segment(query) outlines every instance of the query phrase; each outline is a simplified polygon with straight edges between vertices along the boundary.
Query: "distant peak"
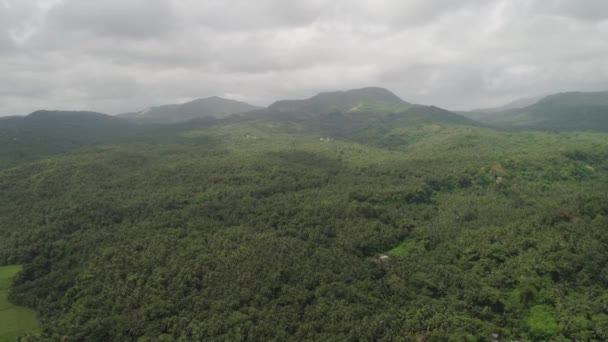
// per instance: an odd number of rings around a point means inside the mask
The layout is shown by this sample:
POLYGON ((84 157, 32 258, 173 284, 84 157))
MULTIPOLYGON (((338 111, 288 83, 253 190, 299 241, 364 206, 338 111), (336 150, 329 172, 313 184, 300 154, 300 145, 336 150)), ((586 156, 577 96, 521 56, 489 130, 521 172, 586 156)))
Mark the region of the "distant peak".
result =
POLYGON ((396 97, 398 96, 389 90, 385 88, 379 87, 364 87, 362 88, 358 88, 345 90, 333 91, 322 92, 318 95, 329 94, 363 94, 388 95, 396 97))
POLYGON ((363 110, 370 111, 395 111, 400 108, 410 106, 410 104, 404 101, 387 89, 378 87, 366 87, 355 89, 327 92, 320 93, 310 98, 301 100, 284 100, 273 103, 269 108, 271 111, 286 112, 300 112, 321 114, 336 111, 359 111, 363 110))
POLYGON ((127 113, 122 115, 131 119, 154 123, 176 123, 189 121, 195 119, 214 117, 215 118, 221 118, 236 114, 243 114, 260 108, 237 100, 223 98, 218 96, 211 96, 209 97, 201 98, 178 104, 168 104, 150 108, 136 113, 127 113))
POLYGON ((89 115, 107 115, 107 114, 91 111, 80 111, 60 110, 38 110, 33 112, 26 116, 40 117, 41 116, 55 116, 68 115, 73 116, 84 115, 82 116, 89 115))

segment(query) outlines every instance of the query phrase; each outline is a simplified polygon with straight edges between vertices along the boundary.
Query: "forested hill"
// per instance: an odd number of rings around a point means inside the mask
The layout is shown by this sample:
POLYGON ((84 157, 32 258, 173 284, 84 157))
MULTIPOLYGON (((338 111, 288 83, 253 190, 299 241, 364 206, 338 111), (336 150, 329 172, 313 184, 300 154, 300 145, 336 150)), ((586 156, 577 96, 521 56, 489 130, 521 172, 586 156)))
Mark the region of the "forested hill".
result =
POLYGON ((154 107, 138 112, 119 115, 121 117, 136 121, 141 123, 170 124, 186 122, 190 120, 213 117, 216 118, 222 118, 234 114, 244 113, 255 110, 260 108, 246 103, 234 100, 226 99, 214 96, 214 97, 205 98, 192 101, 182 104, 173 104, 154 107))
POLYGON ((123 127, 127 124, 124 120, 105 114, 95 112, 79 111, 58 111, 40 110, 23 117, 15 116, 10 117, 0 120, 0 127, 5 130, 12 128, 22 132, 43 133, 50 131, 66 130, 71 132, 77 129, 88 130, 93 134, 100 132, 104 134, 107 129, 115 129, 123 127))
POLYGON ((608 92, 595 92, 591 93, 577 92, 571 92, 552 95, 541 99, 529 106, 500 111, 464 113, 463 114, 486 123, 500 127, 522 129, 531 129, 551 131, 577 131, 581 130, 602 131, 608 131, 608 92))
POLYGON ((322 93, 305 100, 297 100, 279 101, 264 109, 251 112, 242 118, 246 121, 253 121, 261 119, 277 122, 283 122, 296 123, 299 131, 322 136, 328 138, 338 138, 358 141, 371 144, 379 144, 389 148, 396 148, 404 143, 397 135, 389 133, 395 129, 407 129, 425 124, 430 125, 459 125, 479 127, 484 125, 463 116, 434 106, 415 105, 404 101, 386 89, 380 88, 363 88, 345 91, 322 93))
POLYGON ((292 112, 315 114, 323 114, 333 112, 341 112, 350 111, 352 112, 361 111, 392 112, 405 110, 412 105, 402 100, 394 94, 386 89, 382 88, 369 87, 367 88, 355 89, 346 91, 342 91, 321 93, 305 100, 285 100, 276 102, 268 107, 268 111, 275 113, 294 113, 292 112))
POLYGON ((415 126, 424 123, 447 124, 458 124, 472 126, 481 126, 481 124, 458 114, 432 106, 415 105, 404 101, 388 90, 383 88, 371 87, 344 91, 320 93, 308 99, 300 100, 288 100, 275 102, 266 109, 257 110, 242 118, 248 120, 266 119, 282 122, 298 123, 301 130, 329 137, 338 137, 347 139, 360 138, 367 135, 370 140, 376 140, 392 129, 399 127, 415 126))

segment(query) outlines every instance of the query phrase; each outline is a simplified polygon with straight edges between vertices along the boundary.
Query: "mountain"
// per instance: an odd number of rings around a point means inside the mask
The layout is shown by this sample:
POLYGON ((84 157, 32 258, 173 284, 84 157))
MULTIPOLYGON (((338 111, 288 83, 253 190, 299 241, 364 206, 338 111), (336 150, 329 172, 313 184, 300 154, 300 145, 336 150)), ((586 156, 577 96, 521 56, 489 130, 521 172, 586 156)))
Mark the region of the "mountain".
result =
POLYGON ((304 100, 285 100, 276 102, 268 107, 268 111, 272 113, 290 113, 313 114, 324 114, 332 112, 363 112, 367 111, 388 112, 392 112, 401 111, 412 106, 410 103, 404 101, 387 89, 374 87, 356 89, 345 91, 325 92, 304 100))
POLYGON ((0 133, 3 137, 10 136, 16 139, 28 136, 49 137, 51 136, 69 139, 80 137, 87 140, 92 140, 109 135, 114 135, 132 126, 132 124, 123 119, 109 115, 95 112, 77 111, 54 111, 40 110, 32 113, 26 116, 16 116, 5 118, 0 121, 0 133))
POLYGON ((274 122, 289 122, 297 124, 299 131, 311 134, 317 134, 331 139, 338 138, 373 144, 389 148, 394 148, 401 144, 402 139, 397 138, 400 133, 392 132, 397 128, 408 130, 430 124, 479 126, 479 123, 455 113, 433 106, 416 105, 404 101, 387 89, 372 87, 352 90, 321 93, 308 99, 279 101, 271 105, 266 109, 256 111, 247 116, 247 120, 265 119, 274 122))
POLYGON ((232 114, 240 114, 258 109, 260 108, 243 102, 222 98, 214 96, 214 97, 205 98, 196 100, 182 104, 172 104, 154 107, 135 113, 129 113, 118 115, 121 117, 145 123, 166 124, 185 122, 194 119, 212 117, 220 118, 228 116, 232 114))
POLYGON ((567 92, 544 97, 532 105, 522 108, 517 108, 494 112, 476 113, 476 118, 482 122, 503 128, 532 129, 555 131, 575 131, 579 130, 608 131, 608 92, 567 92))

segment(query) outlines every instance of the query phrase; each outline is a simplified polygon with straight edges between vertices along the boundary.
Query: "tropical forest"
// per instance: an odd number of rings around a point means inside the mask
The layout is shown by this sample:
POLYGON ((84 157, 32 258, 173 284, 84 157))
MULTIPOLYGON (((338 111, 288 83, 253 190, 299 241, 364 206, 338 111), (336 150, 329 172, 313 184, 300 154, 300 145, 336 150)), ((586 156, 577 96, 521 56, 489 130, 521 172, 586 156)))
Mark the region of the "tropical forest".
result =
POLYGON ((408 103, 382 87, 322 93, 304 100, 285 100, 263 108, 216 97, 114 116, 94 112, 38 111, 26 116, 0 118, 0 266, 0 341, 561 341, 607 341, 608 337, 608 93, 562 93, 545 97, 528 106, 495 111, 454 112, 437 107, 408 103))

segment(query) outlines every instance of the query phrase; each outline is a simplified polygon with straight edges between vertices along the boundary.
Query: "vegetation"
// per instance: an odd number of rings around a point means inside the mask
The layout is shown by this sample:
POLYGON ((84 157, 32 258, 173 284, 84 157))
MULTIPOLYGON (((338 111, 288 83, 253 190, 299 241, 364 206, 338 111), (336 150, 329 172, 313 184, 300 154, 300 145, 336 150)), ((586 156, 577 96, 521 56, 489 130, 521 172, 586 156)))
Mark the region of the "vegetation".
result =
POLYGON ((346 111, 280 116, 271 111, 246 118, 167 127, 131 140, 86 147, 65 155, 20 164, 0 171, 0 264, 24 264, 9 295, 12 302, 40 311, 43 335, 28 339, 45 341, 350 340, 429 340, 462 341, 515 340, 602 341, 608 339, 608 230, 608 136, 604 133, 500 132, 434 107, 413 107, 398 113, 370 113, 346 111))
POLYGON ((7 300, 9 287, 17 273, 21 270, 21 266, 4 266, 0 268, 0 342, 13 342, 17 340, 18 336, 25 334, 33 334, 38 332, 40 328, 35 314, 32 310, 10 304, 7 300))
POLYGON ((579 131, 583 130, 608 132, 608 92, 584 93, 572 92, 553 95, 544 98, 527 106, 496 111, 490 110, 478 112, 462 113, 467 116, 498 127, 516 129, 530 129, 550 131, 579 131))

